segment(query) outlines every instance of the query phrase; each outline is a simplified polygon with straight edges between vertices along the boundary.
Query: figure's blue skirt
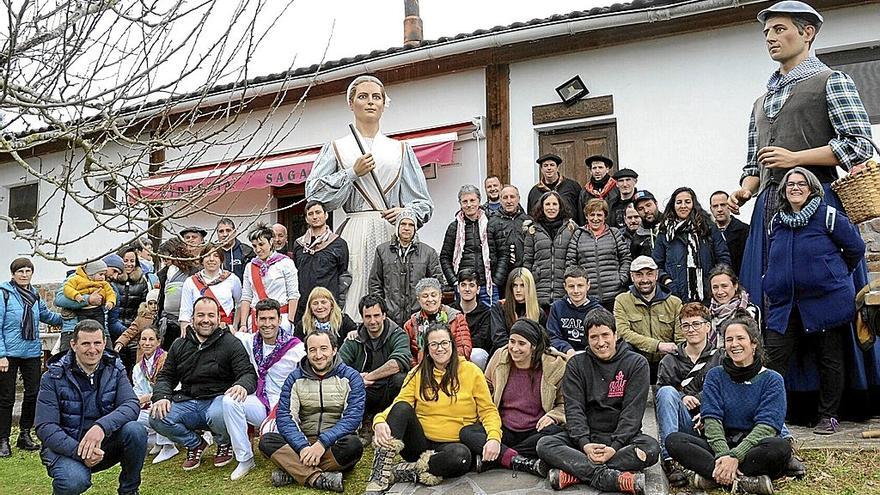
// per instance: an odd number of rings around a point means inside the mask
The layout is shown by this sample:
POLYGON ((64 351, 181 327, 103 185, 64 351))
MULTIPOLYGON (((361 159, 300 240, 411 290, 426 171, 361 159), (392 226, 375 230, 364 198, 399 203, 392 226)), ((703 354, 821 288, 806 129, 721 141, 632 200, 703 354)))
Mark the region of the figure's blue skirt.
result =
MULTIPOLYGON (((772 188, 768 188, 756 198, 750 226, 750 231, 745 248, 740 278, 741 285, 748 292, 751 301, 761 306, 765 322, 768 317, 763 296, 762 279, 767 251, 767 230, 765 226, 765 215, 766 195, 776 193, 772 188)), ((871 349, 865 353, 858 345, 854 332, 851 327, 845 339, 846 377, 847 389, 863 390, 880 386, 880 338, 871 349)), ((799 350, 792 360, 785 380, 787 389, 794 392, 817 391, 819 386, 818 373, 812 353, 799 350)), ((867 283, 867 266, 864 259, 852 275, 856 293, 867 283)), ((838 197, 830 188, 830 184, 824 184, 826 202, 843 213, 843 207, 838 197)))

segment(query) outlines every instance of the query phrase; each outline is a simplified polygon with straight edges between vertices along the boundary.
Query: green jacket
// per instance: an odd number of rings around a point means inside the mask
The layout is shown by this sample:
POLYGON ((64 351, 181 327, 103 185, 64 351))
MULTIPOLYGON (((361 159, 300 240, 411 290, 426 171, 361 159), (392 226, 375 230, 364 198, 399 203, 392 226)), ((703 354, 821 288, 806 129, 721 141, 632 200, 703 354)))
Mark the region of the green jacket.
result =
POLYGON ((405 331, 389 318, 386 318, 382 335, 376 340, 371 339, 365 326, 361 324, 357 328, 358 334, 356 339, 345 341, 339 351, 340 358, 348 365, 360 373, 372 371, 380 367, 390 359, 397 361, 401 372, 407 372, 410 368, 412 358, 409 338, 405 331), (367 350, 372 354, 372 362, 367 370, 367 350))
POLYGON ((618 335, 632 345, 652 363, 659 362, 664 355, 658 352, 658 343, 665 342, 681 343, 685 341, 681 328, 679 317, 682 306, 681 300, 658 285, 653 300, 648 304, 631 286, 629 291, 616 296, 614 306, 614 314, 617 326, 618 335))

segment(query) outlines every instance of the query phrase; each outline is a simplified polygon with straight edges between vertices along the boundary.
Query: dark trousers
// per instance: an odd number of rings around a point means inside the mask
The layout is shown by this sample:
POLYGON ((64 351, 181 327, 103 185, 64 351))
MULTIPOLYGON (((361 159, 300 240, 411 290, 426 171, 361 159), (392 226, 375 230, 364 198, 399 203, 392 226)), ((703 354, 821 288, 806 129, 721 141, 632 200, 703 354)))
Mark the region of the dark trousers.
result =
POLYGON ((593 463, 566 431, 558 434, 544 437, 538 442, 537 449, 538 456, 551 466, 562 470, 573 475, 582 481, 601 491, 618 492, 617 478, 621 471, 640 471, 656 463, 659 457, 660 447, 657 440, 644 434, 637 435, 624 447, 618 450, 614 456, 604 464, 593 463), (644 455, 644 461, 639 455, 639 450, 644 455))
POLYGON ((766 331, 764 337, 764 345, 767 358, 767 367, 776 371, 785 377, 792 357, 799 351, 805 349, 811 350, 815 358, 819 374, 819 401, 818 412, 821 417, 837 417, 845 382, 844 347, 844 332, 849 330, 844 326, 806 335, 798 310, 794 310, 789 319, 789 325, 784 335, 773 331, 766 331))
POLYGON ((429 450, 435 451, 428 463, 428 472, 433 475, 448 478, 461 476, 469 472, 472 461, 471 451, 466 445, 456 442, 434 442, 427 438, 412 406, 404 402, 399 402, 393 406, 386 419, 388 425, 394 438, 403 441, 404 447, 400 454, 405 461, 412 462, 417 461, 421 454, 429 450))
MULTIPOLYGON (((792 454, 790 443, 781 437, 775 437, 762 439, 751 449, 747 453, 738 468, 744 475, 749 476, 768 475, 774 479, 781 476, 792 454)), ((715 455, 708 442, 702 438, 685 433, 673 432, 666 438, 666 448, 670 455, 683 466, 694 471, 706 479, 713 479, 713 472, 715 468, 715 455)))
MULTIPOLYGON (((305 486, 314 481, 314 477, 325 471, 333 472, 350 470, 361 458, 363 454, 363 447, 359 438, 352 434, 343 436, 326 450, 317 466, 305 466, 298 455, 280 433, 267 433, 260 437, 259 450, 281 468, 296 479, 298 483, 305 486)), ((309 438, 313 443, 315 438, 309 438)))
POLYGON ((377 413, 385 410, 393 401, 399 393, 406 376, 406 372, 402 372, 383 379, 373 385, 366 388, 365 414, 364 418, 370 418, 377 413))
POLYGON ((119 356, 126 370, 129 380, 131 380, 132 374, 133 369, 136 363, 137 350, 136 346, 129 345, 124 347, 119 351, 119 356))
MULTIPOLYGON (((532 458, 537 458, 537 444, 542 437, 559 433, 564 430, 556 424, 545 427, 541 432, 534 429, 520 432, 514 431, 502 426, 501 454, 499 460, 509 448, 521 455, 532 458)), ((463 428, 460 432, 460 439, 471 451, 475 455, 480 455, 487 440, 487 432, 481 424, 475 424, 463 428)))
POLYGON ((93 467, 89 468, 78 458, 60 456, 50 464, 46 466, 48 474, 53 480, 53 494, 58 495, 78 495, 88 490, 91 486, 91 473, 99 472, 120 464, 122 469, 119 475, 119 493, 130 493, 138 489, 141 483, 141 472, 146 454, 147 433, 144 426, 135 421, 131 421, 115 432, 105 438, 101 445, 105 453, 102 461, 93 467))
POLYGON ((36 402, 39 389, 42 362, 40 357, 28 358, 22 358, 8 357, 9 367, 7 371, 0 374, 0 438, 9 438, 11 429, 12 412, 15 401, 17 376, 20 371, 24 388, 24 393, 19 424, 21 430, 29 430, 33 428, 36 402))

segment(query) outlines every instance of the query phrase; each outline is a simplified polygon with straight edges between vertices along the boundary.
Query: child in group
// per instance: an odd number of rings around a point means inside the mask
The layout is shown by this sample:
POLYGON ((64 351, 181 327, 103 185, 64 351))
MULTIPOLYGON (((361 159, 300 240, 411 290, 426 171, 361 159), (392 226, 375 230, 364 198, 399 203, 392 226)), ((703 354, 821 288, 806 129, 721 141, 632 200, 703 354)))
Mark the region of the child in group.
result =
POLYGON ((117 299, 115 292, 106 278, 108 268, 104 261, 97 260, 81 266, 77 268, 73 276, 69 277, 64 285, 63 292, 66 297, 77 302, 82 302, 87 299, 90 294, 98 292, 103 296, 104 303, 106 310, 111 310, 116 304, 117 299))

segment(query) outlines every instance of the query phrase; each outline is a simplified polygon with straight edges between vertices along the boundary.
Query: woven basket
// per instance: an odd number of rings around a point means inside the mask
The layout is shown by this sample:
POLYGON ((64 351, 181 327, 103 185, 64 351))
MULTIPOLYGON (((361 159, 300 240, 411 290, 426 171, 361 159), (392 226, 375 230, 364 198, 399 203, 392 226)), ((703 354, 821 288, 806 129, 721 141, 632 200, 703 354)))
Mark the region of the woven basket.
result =
MULTIPOLYGON (((833 182, 831 187, 839 196, 847 215, 852 222, 857 224, 869 220, 880 217, 880 165, 873 159, 867 162, 865 169, 841 178, 833 182)), ((872 141, 872 145, 880 152, 880 148, 872 141)))

